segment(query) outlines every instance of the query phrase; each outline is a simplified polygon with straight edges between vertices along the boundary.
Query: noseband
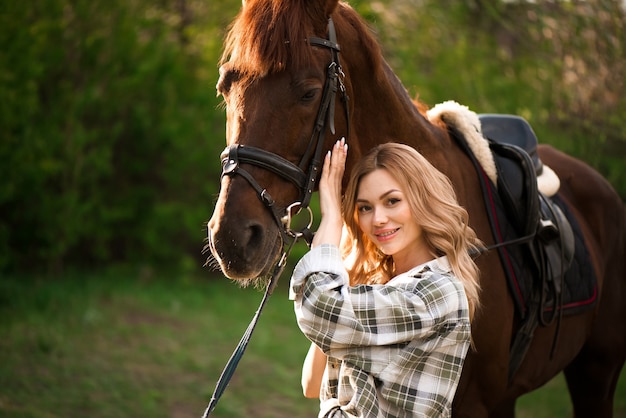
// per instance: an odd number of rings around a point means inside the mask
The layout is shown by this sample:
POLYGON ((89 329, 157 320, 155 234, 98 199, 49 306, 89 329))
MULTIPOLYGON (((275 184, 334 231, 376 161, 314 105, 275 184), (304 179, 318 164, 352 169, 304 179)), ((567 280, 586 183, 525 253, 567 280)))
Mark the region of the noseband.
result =
POLYGON ((335 134, 335 101, 337 92, 341 92, 341 98, 344 103, 347 131, 346 140, 349 136, 349 116, 348 97, 344 82, 345 75, 339 61, 340 46, 337 42, 333 20, 329 17, 328 26, 328 39, 313 37, 308 38, 309 45, 328 48, 331 52, 332 60, 327 68, 325 84, 312 135, 305 153, 297 165, 277 154, 255 147, 236 144, 226 147, 220 157, 222 161, 222 176, 234 176, 238 174, 245 178, 254 190, 261 201, 270 212, 280 231, 285 244, 289 238, 296 239, 302 236, 310 244, 312 237, 312 233, 309 229, 312 223, 312 213, 309 207, 310 200, 313 193, 322 162, 322 155, 327 123, 332 134, 335 134), (289 205, 282 211, 277 208, 274 200, 265 187, 261 187, 251 174, 240 166, 246 164, 257 166, 272 172, 287 180, 296 186, 300 192, 299 200, 289 205), (292 231, 291 226, 291 218, 293 209, 296 213, 303 209, 307 209, 310 217, 308 226, 300 231, 292 231))

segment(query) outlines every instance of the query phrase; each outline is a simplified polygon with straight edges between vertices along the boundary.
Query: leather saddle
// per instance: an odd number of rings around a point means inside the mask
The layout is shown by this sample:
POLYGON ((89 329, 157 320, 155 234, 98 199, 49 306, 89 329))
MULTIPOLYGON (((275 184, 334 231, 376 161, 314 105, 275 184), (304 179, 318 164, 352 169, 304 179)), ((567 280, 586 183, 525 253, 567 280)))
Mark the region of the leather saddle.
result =
POLYGON ((518 293, 516 301, 521 320, 519 329, 512 343, 509 376, 513 376, 524 358, 535 329, 539 324, 547 325, 563 312, 562 297, 566 271, 570 268, 575 252, 575 239, 571 224, 555 201, 538 190, 537 179, 544 167, 537 153, 537 138, 528 122, 520 116, 497 114, 479 114, 483 136, 488 139, 497 169, 497 193, 513 236, 521 243, 507 248, 514 263, 509 258, 509 280, 514 277, 515 282, 512 286, 518 293), (525 294, 519 295, 519 288, 527 289, 525 294))
POLYGON ((530 125, 524 118, 513 115, 491 114, 479 114, 483 134, 489 141, 498 172, 498 193, 513 225, 521 236, 533 237, 532 254, 538 269, 547 275, 543 280, 553 280, 569 268, 574 255, 574 239, 571 225, 559 207, 553 201, 538 190, 537 178, 542 172, 544 167, 537 153, 538 140, 530 125), (547 266, 541 266, 542 260, 547 262, 547 266))

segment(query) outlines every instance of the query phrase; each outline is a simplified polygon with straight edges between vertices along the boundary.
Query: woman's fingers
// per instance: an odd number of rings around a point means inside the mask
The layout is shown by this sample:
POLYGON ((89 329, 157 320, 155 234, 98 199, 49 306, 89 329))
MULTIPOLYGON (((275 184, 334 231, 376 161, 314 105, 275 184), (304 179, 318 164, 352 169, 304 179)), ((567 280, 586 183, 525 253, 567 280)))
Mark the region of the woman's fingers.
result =
POLYGON ((333 148, 329 151, 325 157, 319 185, 320 207, 322 217, 317 231, 311 244, 312 247, 325 243, 336 245, 340 244, 342 231, 341 204, 342 179, 345 168, 345 164, 347 153, 347 146, 343 138, 334 144, 333 148))
POLYGON ((335 159, 335 164, 342 175, 345 167, 345 163, 347 155, 347 145, 344 138, 343 138, 335 143, 335 148, 336 152, 334 153, 335 159))
POLYGON ((333 148, 326 154, 320 181, 320 200, 322 213, 329 213, 332 211, 339 210, 341 202, 341 189, 342 179, 345 168, 345 163, 347 156, 347 146, 344 137, 334 144, 333 148))
POLYGON ((328 152, 325 158, 321 179, 320 187, 329 186, 336 189, 337 183, 341 186, 341 180, 343 176, 345 168, 345 163, 347 156, 347 146, 344 138, 343 138, 334 144, 332 150, 328 152))
POLYGON ((345 169, 345 163, 347 156, 347 145, 345 142, 345 138, 342 138, 334 144, 333 148, 326 157, 329 159, 329 169, 327 173, 328 177, 333 177, 334 180, 343 178, 343 173, 345 169))

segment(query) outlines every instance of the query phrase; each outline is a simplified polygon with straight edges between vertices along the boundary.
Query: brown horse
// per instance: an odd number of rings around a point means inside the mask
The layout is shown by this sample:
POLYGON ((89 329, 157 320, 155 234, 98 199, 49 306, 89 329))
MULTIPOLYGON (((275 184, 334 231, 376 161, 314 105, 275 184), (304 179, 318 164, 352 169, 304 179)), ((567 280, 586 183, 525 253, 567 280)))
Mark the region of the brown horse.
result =
MULTIPOLYGON (((280 219, 291 203, 307 201, 318 170, 316 158, 342 136, 347 137, 350 147, 347 172, 359 157, 382 140, 392 140, 414 146, 453 181, 461 203, 468 209, 472 226, 487 245, 494 243, 481 193, 479 179, 467 154, 455 143, 442 123, 431 123, 425 116, 425 107, 414 102, 386 62, 377 43, 364 22, 350 6, 337 0, 246 0, 226 39, 218 90, 225 100, 227 116, 226 139, 228 148, 223 155, 224 169, 218 201, 208 226, 210 250, 226 276, 239 281, 268 275, 281 252, 285 237, 280 219)), ((614 391, 626 356, 626 330, 625 225, 624 204, 605 179, 586 165, 548 146, 540 146, 539 155, 561 178, 560 198, 567 203, 582 228, 598 281, 599 299, 593 310, 561 318, 557 350, 550 356, 557 324, 537 328, 524 361, 510 382, 508 376, 510 346, 519 322, 497 252, 492 250, 478 259, 482 279, 481 309, 472 330, 476 348, 468 356, 454 403, 455 417, 513 416, 516 397, 536 389, 564 370, 576 417, 612 417, 614 391)))

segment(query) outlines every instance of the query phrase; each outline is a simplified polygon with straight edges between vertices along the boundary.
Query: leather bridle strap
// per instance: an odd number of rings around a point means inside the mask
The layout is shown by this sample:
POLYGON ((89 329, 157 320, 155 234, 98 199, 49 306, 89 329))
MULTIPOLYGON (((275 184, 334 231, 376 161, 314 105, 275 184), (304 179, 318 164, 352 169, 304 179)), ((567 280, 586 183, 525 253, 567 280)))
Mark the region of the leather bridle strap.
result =
MULTIPOLYGON (((316 37, 310 37, 307 42, 312 46, 324 47, 330 49, 332 56, 332 60, 327 69, 327 76, 324 89, 324 95, 318 112, 315 129, 320 131, 324 126, 324 118, 328 115, 329 126, 331 133, 335 134, 334 116, 335 96, 337 91, 338 71, 342 71, 339 61, 339 57, 340 47, 336 39, 336 33, 332 19, 333 18, 329 18, 328 25, 328 40, 316 37)), ((303 156, 303 163, 306 156, 303 156)))
POLYGON ((272 172, 289 181, 301 190, 306 183, 306 177, 303 171, 299 167, 287 160, 272 153, 259 148, 237 144, 226 148, 223 152, 221 156, 223 163, 223 168, 222 175, 227 174, 236 169, 241 170, 238 164, 243 163, 252 164, 272 172))
POLYGON ((297 167, 286 160, 282 159, 278 159, 276 155, 257 148, 249 148, 236 144, 238 145, 228 147, 223 151, 222 156, 227 155, 222 161, 222 175, 233 176, 237 174, 241 175, 251 186, 256 192, 263 205, 268 208, 278 227, 284 242, 287 242, 287 232, 281 219, 283 215, 275 208, 275 201, 266 189, 261 187, 251 174, 240 166, 240 162, 248 163, 262 167, 290 180, 298 186, 304 182, 303 173, 297 167), (255 158, 249 158, 252 154, 255 158))
POLYGON ((325 136, 325 122, 328 121, 330 132, 335 135, 335 99, 339 89, 344 104, 347 131, 346 140, 349 136, 350 130, 349 125, 350 121, 348 97, 344 82, 345 75, 340 64, 339 57, 340 47, 337 41, 335 28, 332 18, 328 18, 328 39, 310 37, 307 42, 312 46, 324 47, 330 49, 332 56, 332 60, 327 69, 325 85, 313 132, 307 150, 301 159, 300 166, 303 170, 306 163, 313 155, 308 167, 307 177, 308 181, 301 200, 301 207, 303 208, 309 205, 321 164, 321 157, 325 136), (312 147, 316 144, 314 154, 312 147))

